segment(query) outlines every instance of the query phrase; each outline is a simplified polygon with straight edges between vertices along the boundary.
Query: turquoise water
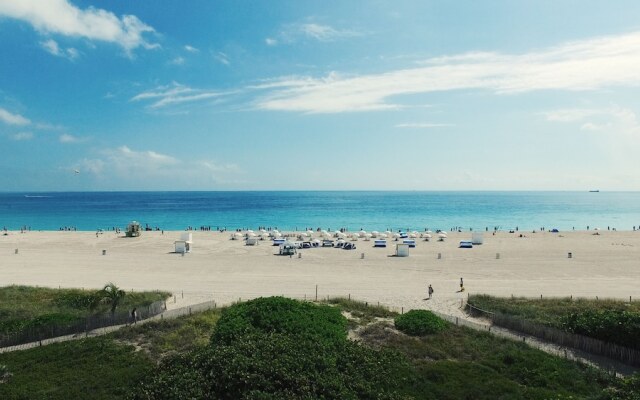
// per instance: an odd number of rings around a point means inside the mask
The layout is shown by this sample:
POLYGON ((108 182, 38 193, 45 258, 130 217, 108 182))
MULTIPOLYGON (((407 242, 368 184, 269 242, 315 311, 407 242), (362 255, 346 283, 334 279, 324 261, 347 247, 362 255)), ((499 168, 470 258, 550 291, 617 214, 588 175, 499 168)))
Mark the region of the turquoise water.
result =
POLYGON ((561 230, 614 227, 621 231, 640 226, 640 192, 471 192, 295 191, 291 192, 66 192, 44 193, 0 193, 0 226, 15 230, 27 225, 33 230, 56 230, 66 226, 82 230, 109 229, 115 226, 124 227, 131 220, 168 230, 184 229, 189 226, 233 229, 238 228, 277 227, 282 230, 302 229, 308 227, 334 230, 343 227, 353 230, 441 229, 448 230, 454 227, 481 229, 490 228, 531 230, 542 228, 557 228, 561 230))

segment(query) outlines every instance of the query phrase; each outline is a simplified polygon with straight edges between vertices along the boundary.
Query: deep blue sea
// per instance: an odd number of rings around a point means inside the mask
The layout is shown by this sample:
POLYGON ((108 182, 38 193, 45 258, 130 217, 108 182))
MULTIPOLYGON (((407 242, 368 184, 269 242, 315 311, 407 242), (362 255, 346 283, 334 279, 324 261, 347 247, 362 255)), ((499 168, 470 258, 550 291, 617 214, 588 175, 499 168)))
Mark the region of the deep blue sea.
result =
POLYGON ((96 192, 0 193, 0 226, 13 230, 26 226, 34 230, 57 230, 63 227, 75 227, 79 230, 109 229, 114 226, 123 228, 131 220, 168 230, 180 230, 190 227, 209 226, 213 229, 256 228, 260 226, 275 227, 281 230, 293 230, 308 227, 334 230, 343 227, 353 230, 443 229, 448 231, 453 227, 481 229, 523 229, 556 228, 561 230, 614 227, 621 231, 640 226, 640 192, 400 192, 378 191, 274 191, 264 192, 252 191, 248 192, 96 192))

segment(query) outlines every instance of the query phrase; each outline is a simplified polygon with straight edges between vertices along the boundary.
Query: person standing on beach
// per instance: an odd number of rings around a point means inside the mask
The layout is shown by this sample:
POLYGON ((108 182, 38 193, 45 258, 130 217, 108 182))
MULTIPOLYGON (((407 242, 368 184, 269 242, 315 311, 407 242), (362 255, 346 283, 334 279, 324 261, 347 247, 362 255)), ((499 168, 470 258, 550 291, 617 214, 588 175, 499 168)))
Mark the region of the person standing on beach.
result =
POLYGON ((428 289, 428 299, 431 299, 432 297, 432 295, 434 291, 431 284, 429 284, 428 289))
POLYGON ((460 292, 463 292, 465 290, 464 287, 463 279, 461 276, 460 281, 460 292))
POLYGON ((135 308, 133 308, 131 312, 131 319, 133 324, 137 324, 137 317, 138 317, 137 313, 137 309, 135 308))

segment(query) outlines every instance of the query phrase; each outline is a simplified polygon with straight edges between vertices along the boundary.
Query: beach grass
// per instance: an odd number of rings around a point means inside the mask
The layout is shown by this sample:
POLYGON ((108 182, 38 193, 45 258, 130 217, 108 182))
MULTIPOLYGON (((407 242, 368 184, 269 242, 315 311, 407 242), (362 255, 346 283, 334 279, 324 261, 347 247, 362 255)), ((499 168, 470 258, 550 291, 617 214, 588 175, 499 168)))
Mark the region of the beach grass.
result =
POLYGON ((485 295, 471 295, 468 301, 472 306, 491 312, 504 314, 524 319, 532 322, 570 332, 640 350, 640 343, 638 339, 640 335, 640 302, 626 301, 610 299, 574 299, 570 297, 537 299, 519 297, 513 298, 503 298, 485 295))
MULTIPOLYGON (((0 365, 5 365, 12 376, 7 383, 0 384, 0 398, 60 399, 73 398, 124 398, 130 389, 150 384, 148 379, 161 375, 169 384, 177 382, 170 374, 174 359, 177 373, 191 373, 190 367, 198 363, 211 373, 224 374, 223 379, 241 378, 234 368, 248 368, 254 376, 269 377, 275 364, 287 382, 302 382, 307 366, 341 359, 359 362, 350 366, 358 380, 370 373, 393 378, 392 390, 387 392, 389 398, 488 399, 591 399, 596 400, 633 399, 640 379, 637 375, 624 381, 596 369, 551 355, 517 342, 446 323, 445 328, 433 334, 410 336, 397 331, 389 319, 389 310, 346 299, 330 301, 349 314, 364 313, 371 322, 357 327, 358 343, 346 344, 337 336, 325 343, 313 337, 315 329, 302 336, 295 335, 299 325, 287 316, 309 313, 318 324, 329 324, 337 329, 342 323, 317 321, 317 318, 335 317, 323 311, 317 313, 307 307, 283 314, 270 300, 266 302, 270 310, 281 315, 269 316, 254 307, 244 307, 240 304, 235 313, 213 310, 169 320, 153 321, 126 328, 102 337, 62 343, 12 353, 0 354, 0 365), (224 339, 217 349, 211 350, 219 320, 226 314, 233 316, 226 323, 224 339), (246 330, 251 321, 243 317, 248 313, 257 317, 260 328, 246 330)), ((340 382, 337 375, 324 375, 321 381, 332 387, 340 382)), ((362 380, 363 386, 378 378, 374 375, 362 380)), ((273 378, 265 378, 266 388, 273 378)))
POLYGON ((80 399, 111 399, 126 398, 127 394, 150 374, 154 366, 154 362, 142 352, 136 352, 134 347, 120 344, 109 338, 99 337, 58 343, 26 350, 0 354, 0 365, 5 365, 8 372, 12 375, 7 382, 0 384, 0 399, 49 399, 53 400, 80 399))
MULTIPOLYGON (((105 304, 92 308, 96 293, 99 289, 90 290, 80 289, 61 289, 12 285, 0 288, 0 334, 6 335, 19 333, 27 330, 45 328, 49 326, 61 326, 73 323, 84 317, 108 312, 109 307, 105 304)), ((171 295, 167 292, 127 292, 119 305, 119 309, 126 310, 136 307, 144 307, 156 301, 163 300, 171 295)))

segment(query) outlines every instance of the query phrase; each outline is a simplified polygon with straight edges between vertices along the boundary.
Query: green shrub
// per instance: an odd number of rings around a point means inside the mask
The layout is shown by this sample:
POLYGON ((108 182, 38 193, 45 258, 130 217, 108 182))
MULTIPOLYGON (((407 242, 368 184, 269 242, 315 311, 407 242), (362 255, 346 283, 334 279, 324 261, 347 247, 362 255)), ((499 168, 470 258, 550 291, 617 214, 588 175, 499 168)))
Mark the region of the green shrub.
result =
POLYGON ((564 317, 562 321, 562 328, 567 331, 591 337, 608 342, 614 343, 633 348, 640 349, 640 343, 637 341, 640 336, 640 314, 621 310, 605 310, 603 311, 591 310, 579 313, 572 313, 564 317))
POLYGON ((377 352, 346 340, 338 344, 280 333, 255 333, 239 337, 231 343, 219 343, 190 354, 166 360, 153 376, 153 381, 142 386, 138 398, 145 399, 196 398, 243 399, 265 398, 276 399, 307 398, 347 399, 366 398, 388 399, 399 398, 397 390, 405 385, 411 374, 407 361, 396 353, 388 351, 377 352))
POLYGON ((271 297, 269 298, 260 298, 235 305, 224 310, 212 337, 213 342, 230 343, 240 336, 255 333, 283 333, 325 341, 338 342, 347 339, 347 320, 341 314, 339 309, 331 306, 308 303, 280 297, 271 297))
POLYGON ((258 299, 235 305, 223 311, 208 347, 164 360, 148 382, 143 383, 135 398, 142 399, 210 398, 223 399, 299 399, 332 398, 349 399, 363 398, 390 399, 401 398, 399 391, 415 376, 406 359, 397 353, 388 350, 376 351, 347 340, 346 321, 338 308, 301 302, 280 297, 258 299))
POLYGON ((409 335, 418 336, 437 333, 443 330, 447 327, 447 323, 443 320, 431 312, 426 310, 411 310, 405 314, 397 316, 394 321, 397 329, 409 335))

